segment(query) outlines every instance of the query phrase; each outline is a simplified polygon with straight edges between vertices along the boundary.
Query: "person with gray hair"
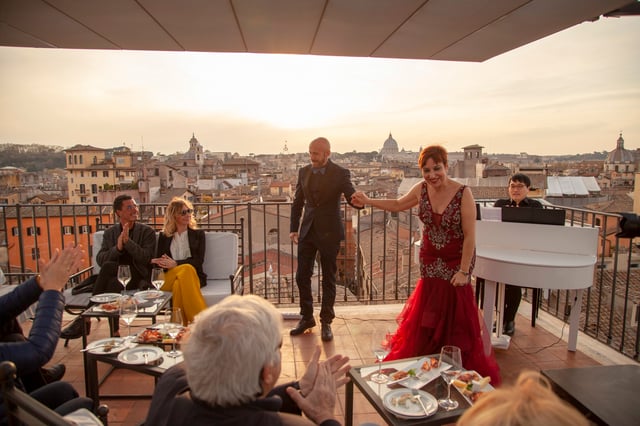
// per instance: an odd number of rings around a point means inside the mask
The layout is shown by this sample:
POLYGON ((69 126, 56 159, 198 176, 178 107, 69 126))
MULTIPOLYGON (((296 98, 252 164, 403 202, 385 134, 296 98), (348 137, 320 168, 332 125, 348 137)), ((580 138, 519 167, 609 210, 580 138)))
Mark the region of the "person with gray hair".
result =
POLYGON ((145 424, 162 425, 186 425, 193 426, 215 424, 222 422, 226 425, 290 425, 318 424, 325 426, 340 425, 334 415, 337 388, 349 381, 345 374, 350 368, 348 358, 337 354, 320 363, 320 346, 316 347, 305 373, 299 381, 276 386, 281 371, 282 315, 269 301, 254 295, 232 295, 197 315, 183 348, 185 362, 167 370, 157 384, 145 424))

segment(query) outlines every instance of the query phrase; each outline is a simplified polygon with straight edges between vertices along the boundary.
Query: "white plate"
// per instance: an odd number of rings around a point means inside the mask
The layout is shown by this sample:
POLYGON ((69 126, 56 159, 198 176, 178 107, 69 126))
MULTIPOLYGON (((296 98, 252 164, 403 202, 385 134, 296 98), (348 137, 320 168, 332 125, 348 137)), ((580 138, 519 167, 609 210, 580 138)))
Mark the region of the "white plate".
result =
POLYGON ((97 340, 92 342, 87 345, 88 352, 95 354, 100 354, 105 355, 118 353, 124 350, 128 347, 125 340, 126 339, 115 337, 97 340), (107 344, 112 343, 115 345, 109 350, 104 350, 109 348, 104 345, 109 345, 107 344))
POLYGON ((90 301, 94 302, 95 303, 107 303, 112 302, 116 300, 120 297, 120 294, 114 293, 104 293, 102 294, 95 295, 91 297, 90 296, 90 301))
POLYGON ((140 345, 122 352, 118 356, 118 360, 123 363, 134 365, 142 365, 146 363, 150 364, 153 363, 161 358, 164 352, 162 349, 154 346, 146 345, 140 345))
POLYGON ((139 299, 150 300, 159 298, 163 296, 163 292, 158 290, 146 290, 144 291, 137 292, 133 295, 139 300, 139 299))
POLYGON ((442 367, 431 368, 430 370, 423 370, 422 367, 425 362, 429 362, 429 366, 432 357, 424 357, 402 369, 401 371, 406 371, 413 370, 416 376, 411 376, 388 382, 387 385, 397 383, 405 387, 413 389, 419 389, 440 376, 440 372, 450 368, 450 364, 444 363, 442 367))
POLYGON ((386 409, 399 417, 412 419, 428 417, 437 412, 438 407, 438 403, 435 397, 429 393, 421 390, 418 391, 428 414, 426 414, 418 401, 413 398, 412 391, 407 389, 396 389, 387 393, 383 399, 383 404, 386 409), (406 399, 403 403, 399 403, 399 399, 406 399))
MULTIPOLYGON (((472 381, 472 391, 477 392, 489 392, 495 389, 491 384, 487 384, 481 388, 477 384, 472 381)), ((470 396, 462 389, 454 385, 451 386, 456 389, 472 406, 473 402, 470 396)), ((461 374, 467 373, 471 373, 478 376, 478 377, 482 377, 474 370, 467 370, 461 374)))

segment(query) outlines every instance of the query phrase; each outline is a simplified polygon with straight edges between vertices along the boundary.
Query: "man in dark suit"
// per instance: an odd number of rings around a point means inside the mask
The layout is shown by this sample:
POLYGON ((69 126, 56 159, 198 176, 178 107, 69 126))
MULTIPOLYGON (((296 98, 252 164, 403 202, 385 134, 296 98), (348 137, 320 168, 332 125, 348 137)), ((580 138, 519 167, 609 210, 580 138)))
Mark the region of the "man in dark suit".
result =
POLYGON ((336 288, 337 256, 341 242, 346 237, 341 214, 341 200, 343 195, 349 204, 357 208, 362 207, 351 204, 351 197, 355 190, 351 181, 349 170, 337 165, 330 160, 330 143, 326 138, 320 137, 312 141, 309 146, 310 165, 300 168, 291 213, 290 237, 294 243, 298 244, 296 281, 300 296, 300 313, 302 317, 296 327, 290 330, 291 335, 298 335, 317 325, 313 316, 313 299, 311 287, 311 279, 317 253, 319 252, 322 272, 322 302, 320 314, 321 328, 321 337, 323 341, 331 341, 333 336, 330 324, 335 316, 334 307, 336 288))
MULTIPOLYGON (((543 208, 542 204, 538 201, 527 197, 531 184, 530 178, 526 175, 521 173, 517 173, 512 176, 509 181, 508 191, 509 195, 509 199, 499 199, 494 203, 494 207, 538 208, 543 208)), ((505 284, 505 302, 503 324, 503 333, 512 337, 515 331, 515 318, 521 299, 521 287, 505 284)))

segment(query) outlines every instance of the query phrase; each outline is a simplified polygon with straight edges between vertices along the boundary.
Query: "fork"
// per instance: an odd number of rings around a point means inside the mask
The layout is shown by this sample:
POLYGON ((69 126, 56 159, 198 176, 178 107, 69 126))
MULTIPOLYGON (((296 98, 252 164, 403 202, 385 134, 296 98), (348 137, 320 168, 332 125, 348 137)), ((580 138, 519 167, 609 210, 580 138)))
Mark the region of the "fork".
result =
POLYGON ((418 401, 422 408, 426 416, 428 416, 430 415, 428 411, 423 403, 421 399, 421 396, 418 390, 416 389, 412 389, 412 391, 413 399, 418 401))

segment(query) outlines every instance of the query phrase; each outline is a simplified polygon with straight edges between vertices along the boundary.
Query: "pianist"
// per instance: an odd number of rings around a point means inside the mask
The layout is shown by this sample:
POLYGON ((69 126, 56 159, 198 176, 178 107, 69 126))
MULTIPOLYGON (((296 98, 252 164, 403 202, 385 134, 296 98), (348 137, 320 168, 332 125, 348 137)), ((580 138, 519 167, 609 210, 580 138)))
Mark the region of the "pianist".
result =
MULTIPOLYGON (((530 178, 527 175, 520 173, 512 175, 509 181, 508 190, 509 198, 496 200, 494 207, 536 208, 542 208, 542 204, 538 201, 527 197, 531 184, 530 178)), ((505 287, 505 301, 503 321, 503 333, 512 337, 515 330, 515 317, 517 313, 521 298, 521 287, 506 284, 505 287)))

